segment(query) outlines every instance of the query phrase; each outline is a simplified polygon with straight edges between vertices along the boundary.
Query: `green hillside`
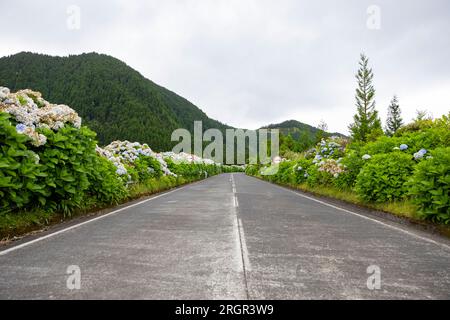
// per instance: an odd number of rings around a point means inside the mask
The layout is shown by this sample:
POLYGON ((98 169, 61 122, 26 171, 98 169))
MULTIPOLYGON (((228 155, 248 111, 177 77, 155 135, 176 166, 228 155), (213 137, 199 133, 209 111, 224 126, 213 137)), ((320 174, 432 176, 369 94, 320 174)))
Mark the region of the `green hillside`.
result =
MULTIPOLYGON (((316 127, 306 124, 296 120, 288 120, 281 123, 275 124, 271 124, 263 128, 274 129, 279 129, 282 134, 287 135, 291 135, 293 139, 297 140, 306 134, 312 137, 317 135, 320 130, 316 127)), ((329 133, 325 134, 328 136, 330 135, 343 136, 342 134, 338 133, 329 133)))

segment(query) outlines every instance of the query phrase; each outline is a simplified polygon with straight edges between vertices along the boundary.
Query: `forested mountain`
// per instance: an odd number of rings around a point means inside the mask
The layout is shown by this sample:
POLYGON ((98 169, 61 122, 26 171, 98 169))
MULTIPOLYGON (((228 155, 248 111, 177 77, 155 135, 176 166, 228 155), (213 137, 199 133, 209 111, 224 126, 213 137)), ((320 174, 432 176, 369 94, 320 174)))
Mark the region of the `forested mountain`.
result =
MULTIPOLYGON (((318 128, 295 120, 288 120, 281 123, 275 124, 271 124, 263 128, 274 129, 279 129, 282 134, 287 135, 291 134, 292 138, 297 140, 303 136, 304 137, 308 136, 313 137, 317 135, 321 131, 318 128)), ((339 133, 326 133, 327 136, 331 135, 344 136, 339 133)))
POLYGON ((297 152, 302 152, 312 147, 322 139, 328 137, 336 135, 337 136, 345 136, 339 133, 333 133, 325 132, 318 128, 295 120, 288 120, 281 123, 268 125, 262 128, 273 129, 279 129, 280 133, 280 150, 281 154, 285 154, 290 151, 297 152))
POLYGON ((271 124, 263 128, 274 129, 279 129, 282 134, 286 135, 290 134, 293 138, 297 140, 302 136, 310 136, 312 137, 316 135, 319 129, 310 125, 294 120, 288 120, 281 123, 275 124, 271 124))
POLYGON ((23 52, 11 56, 0 58, 0 85, 8 87, 13 91, 28 88, 41 92, 46 99, 55 103, 67 104, 76 110, 90 128, 97 132, 100 144, 107 144, 116 139, 146 142, 157 151, 168 150, 175 144, 170 142, 171 133, 174 129, 181 128, 192 130, 194 120, 202 120, 204 130, 211 128, 226 129, 228 126, 209 118, 204 112, 184 98, 164 88, 145 78, 139 73, 118 59, 103 54, 91 53, 61 57, 23 52))

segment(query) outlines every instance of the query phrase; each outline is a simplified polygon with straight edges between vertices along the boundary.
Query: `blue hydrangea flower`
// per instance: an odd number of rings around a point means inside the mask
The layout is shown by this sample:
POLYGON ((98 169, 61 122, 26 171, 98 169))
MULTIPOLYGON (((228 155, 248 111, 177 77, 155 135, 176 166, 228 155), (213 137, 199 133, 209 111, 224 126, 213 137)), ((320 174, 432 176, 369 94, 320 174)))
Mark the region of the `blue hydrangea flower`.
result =
POLYGON ((23 133, 27 127, 23 124, 17 124, 16 127, 16 131, 19 133, 23 133))
POLYGON ((404 151, 404 150, 408 149, 408 146, 405 144, 401 144, 400 146, 400 150, 404 151))
POLYGON ((127 172, 125 168, 121 167, 119 167, 118 169, 117 167, 116 173, 119 175, 123 175, 127 174, 127 172))

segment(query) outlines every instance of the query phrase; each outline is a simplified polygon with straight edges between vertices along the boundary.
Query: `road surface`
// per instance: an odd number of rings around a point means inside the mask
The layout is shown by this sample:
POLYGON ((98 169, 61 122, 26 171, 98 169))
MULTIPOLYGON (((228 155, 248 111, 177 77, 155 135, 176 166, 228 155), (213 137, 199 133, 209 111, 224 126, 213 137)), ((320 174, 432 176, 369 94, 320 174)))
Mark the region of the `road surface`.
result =
POLYGON ((103 216, 48 233, 31 241, 26 239, 9 247, 0 249, 0 299, 248 299, 450 299, 450 246, 447 240, 371 215, 363 210, 348 209, 241 174, 222 174, 146 200, 103 216))

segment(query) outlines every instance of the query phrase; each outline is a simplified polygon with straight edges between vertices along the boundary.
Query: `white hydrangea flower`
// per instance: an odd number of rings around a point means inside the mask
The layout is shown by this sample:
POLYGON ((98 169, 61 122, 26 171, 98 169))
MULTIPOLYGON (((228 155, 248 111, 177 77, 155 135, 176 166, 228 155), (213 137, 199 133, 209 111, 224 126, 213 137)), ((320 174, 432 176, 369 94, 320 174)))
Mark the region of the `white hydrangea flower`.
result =
POLYGON ((18 91, 15 93, 10 93, 9 89, 4 87, 0 87, 0 111, 10 113, 17 123, 16 129, 20 132, 30 137, 33 145, 40 146, 46 143, 47 139, 44 135, 38 133, 34 130, 44 128, 51 129, 56 131, 62 128, 66 123, 70 123, 77 128, 81 128, 81 119, 75 111, 66 105, 59 105, 51 104, 42 98, 41 93, 27 89, 18 91))

